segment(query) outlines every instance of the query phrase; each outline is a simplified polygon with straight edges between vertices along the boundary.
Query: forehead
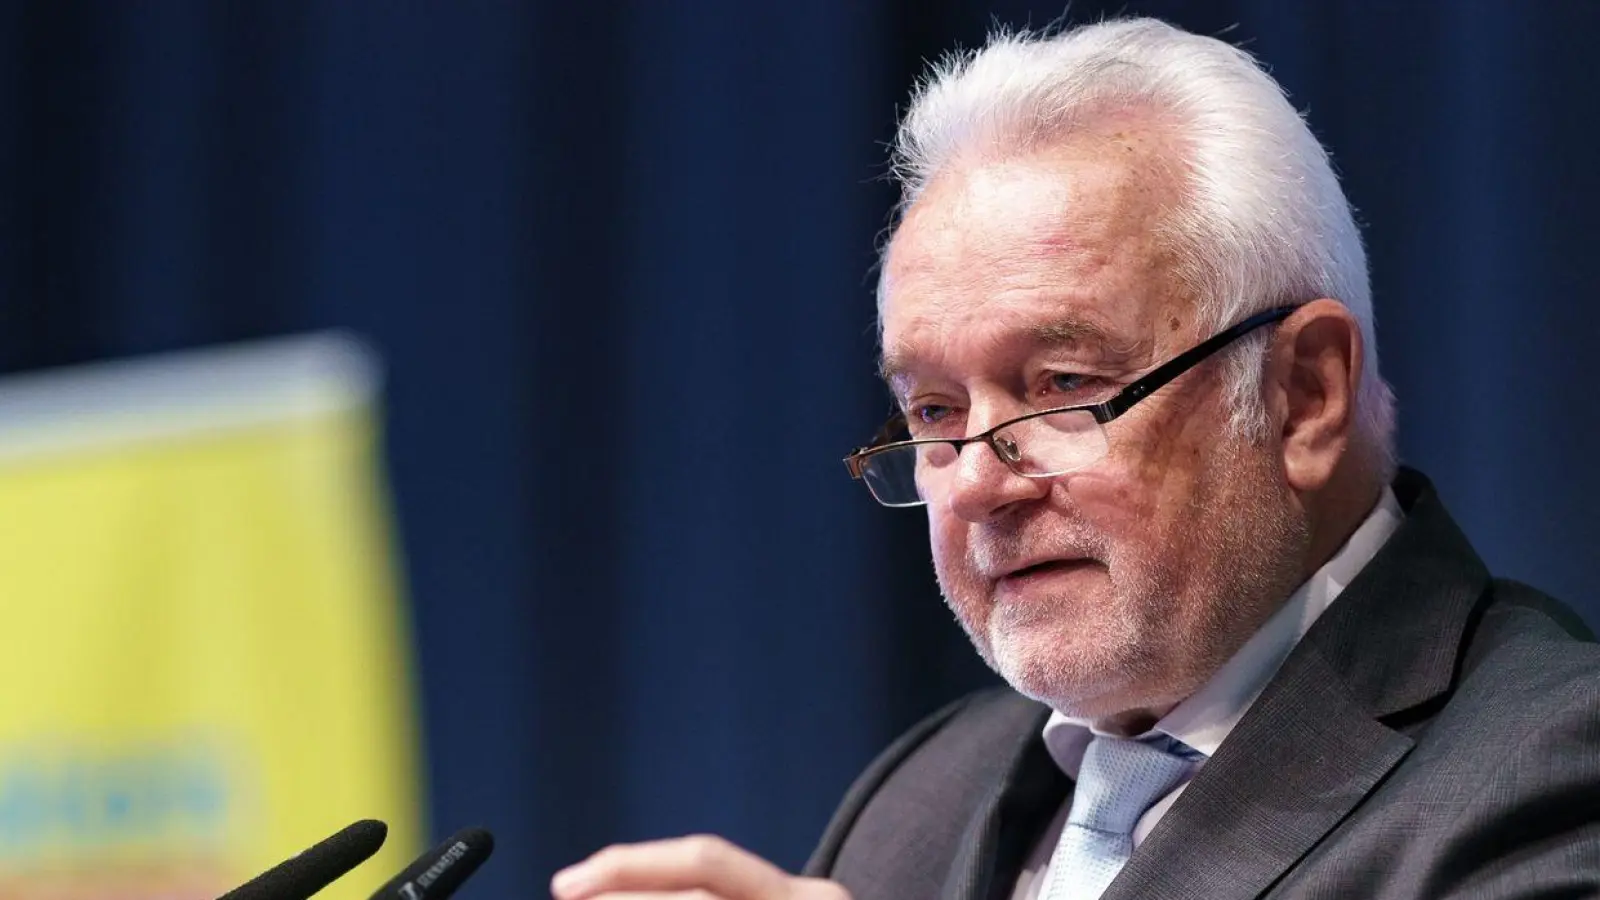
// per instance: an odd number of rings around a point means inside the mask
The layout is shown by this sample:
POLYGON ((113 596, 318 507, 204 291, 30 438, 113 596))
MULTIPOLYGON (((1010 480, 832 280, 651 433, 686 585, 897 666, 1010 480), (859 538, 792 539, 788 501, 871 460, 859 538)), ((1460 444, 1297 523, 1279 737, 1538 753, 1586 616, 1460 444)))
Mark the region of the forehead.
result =
POLYGON ((1083 146, 1071 146, 1021 158, 955 167, 937 176, 907 213, 885 256, 882 313, 885 365, 893 367, 902 356, 927 354, 959 338, 1001 341, 1011 333, 1080 332, 1084 340, 1155 341, 1189 320, 1159 233, 1163 217, 1175 197, 1170 181, 1153 174, 1149 149, 1115 138, 1083 146))

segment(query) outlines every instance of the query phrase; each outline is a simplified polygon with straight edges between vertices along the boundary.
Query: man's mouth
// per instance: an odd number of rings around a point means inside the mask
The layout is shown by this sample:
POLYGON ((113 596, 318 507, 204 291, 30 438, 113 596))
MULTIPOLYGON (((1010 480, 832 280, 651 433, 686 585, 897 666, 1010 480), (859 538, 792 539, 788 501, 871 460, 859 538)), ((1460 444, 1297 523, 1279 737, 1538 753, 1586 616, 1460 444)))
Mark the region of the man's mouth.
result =
POLYGON ((1084 558, 1064 559, 1046 560, 1026 565, 1011 571, 1000 577, 999 581, 1021 581, 1038 576, 1077 571, 1093 564, 1092 560, 1084 558))

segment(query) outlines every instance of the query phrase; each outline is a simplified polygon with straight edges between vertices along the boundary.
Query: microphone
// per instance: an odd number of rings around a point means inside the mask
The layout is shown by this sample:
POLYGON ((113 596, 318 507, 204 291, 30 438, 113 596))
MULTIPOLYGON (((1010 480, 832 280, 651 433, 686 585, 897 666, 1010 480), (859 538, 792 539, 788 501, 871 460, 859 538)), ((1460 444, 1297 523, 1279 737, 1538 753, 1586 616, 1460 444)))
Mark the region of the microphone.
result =
POLYGON ((418 858, 372 895, 371 900, 445 900, 488 858, 494 847, 493 835, 481 828, 467 828, 456 833, 418 858))
POLYGON ((387 825, 374 819, 356 822, 222 896, 217 900, 305 900, 373 855, 382 845, 387 835, 387 825))

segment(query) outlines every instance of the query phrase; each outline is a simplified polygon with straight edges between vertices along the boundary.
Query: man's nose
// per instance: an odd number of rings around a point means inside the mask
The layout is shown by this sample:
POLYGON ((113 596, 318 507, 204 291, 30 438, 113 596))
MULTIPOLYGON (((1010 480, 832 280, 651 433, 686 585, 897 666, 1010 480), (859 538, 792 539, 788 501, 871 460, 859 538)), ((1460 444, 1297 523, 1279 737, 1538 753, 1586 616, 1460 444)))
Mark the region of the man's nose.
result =
MULTIPOLYGON (((997 454, 994 448, 980 441, 962 447, 949 486, 947 501, 952 512, 964 520, 976 523, 990 520, 1013 504, 1043 499, 1051 489, 1050 479, 1025 477, 1012 470, 997 454)), ((1014 448, 1009 437, 1003 433, 997 437, 1003 451, 1014 448)))

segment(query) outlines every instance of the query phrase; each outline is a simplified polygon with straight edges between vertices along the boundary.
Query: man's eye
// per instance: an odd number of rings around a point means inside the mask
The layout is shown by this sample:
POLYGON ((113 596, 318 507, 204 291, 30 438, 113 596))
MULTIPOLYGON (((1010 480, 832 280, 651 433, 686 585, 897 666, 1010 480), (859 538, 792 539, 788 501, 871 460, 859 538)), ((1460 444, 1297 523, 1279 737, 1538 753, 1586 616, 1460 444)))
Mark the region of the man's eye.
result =
POLYGON ((1050 374, 1049 385, 1052 390, 1062 393, 1077 393, 1082 391, 1092 383, 1093 379, 1089 376, 1077 373, 1063 372, 1050 374))
POLYGON ((927 425, 936 424, 950 414, 950 407, 939 405, 923 405, 912 408, 911 417, 913 422, 927 425))

